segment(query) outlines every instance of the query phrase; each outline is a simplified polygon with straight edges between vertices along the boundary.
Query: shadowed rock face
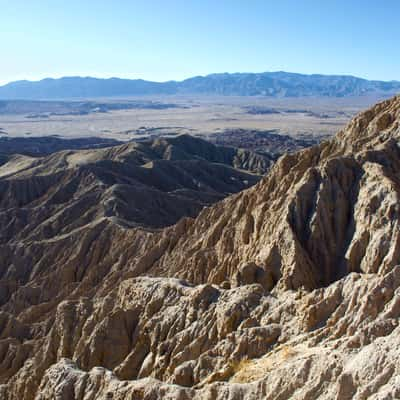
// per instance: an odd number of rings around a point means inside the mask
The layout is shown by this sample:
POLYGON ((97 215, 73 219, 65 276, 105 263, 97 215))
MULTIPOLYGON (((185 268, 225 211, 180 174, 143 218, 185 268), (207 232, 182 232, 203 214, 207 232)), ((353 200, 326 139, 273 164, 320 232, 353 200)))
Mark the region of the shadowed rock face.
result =
MULTIPOLYGON (((358 116, 336 137, 313 148, 282 157, 257 185, 203 210, 196 219, 184 218, 173 226, 157 231, 136 227, 128 228, 111 218, 99 218, 57 237, 46 237, 38 231, 22 247, 15 239, 17 229, 1 250, 0 377, 0 398, 11 399, 216 399, 368 399, 394 399, 400 397, 400 296, 399 194, 400 190, 400 97, 379 104, 358 116)), ((63 161, 51 164, 55 174, 77 160, 66 157, 63 161)), ((119 150, 107 159, 130 158, 119 150)), ((25 196, 29 199, 37 189, 30 189, 25 196)), ((23 207, 14 205, 14 209, 23 214, 23 207)), ((56 183, 49 180, 47 186, 52 189, 56 183)))
POLYGON ((65 291, 69 293, 85 277, 92 266, 95 279, 101 281, 104 274, 117 264, 130 263, 131 256, 147 251, 142 242, 156 230, 175 223, 183 217, 194 217, 206 206, 256 183, 262 177, 244 170, 252 165, 262 169, 267 168, 271 161, 252 152, 215 146, 202 140, 186 136, 139 143, 132 143, 101 149, 73 151, 64 151, 38 158, 15 155, 0 167, 0 273, 1 283, 0 304, 14 302, 20 292, 24 293, 24 286, 34 281, 42 290, 37 291, 39 297, 22 295, 18 310, 32 304, 47 302, 65 291), (126 250, 133 255, 123 255, 123 242, 130 243, 126 250), (54 280, 48 281, 49 274, 54 274, 54 280))
POLYGON ((245 170, 262 172, 269 168, 272 160, 248 151, 214 146, 202 140, 187 136, 150 142, 133 143, 102 149, 59 152, 40 158, 17 155, 7 157, 0 169, 0 219, 6 228, 0 234, 0 242, 4 243, 19 238, 49 239, 64 234, 102 218, 114 218, 124 225, 139 225, 158 228, 173 224, 183 216, 196 216, 204 205, 209 205, 229 194, 242 190, 257 182, 260 177, 245 170))
POLYGON ((262 181, 252 188, 204 210, 189 227, 186 235, 178 237, 174 248, 164 254, 150 269, 151 273, 157 275, 159 271, 168 266, 169 273, 196 283, 207 282, 219 283, 231 279, 242 264, 253 262, 271 276, 277 291, 303 288, 310 290, 328 285, 351 272, 376 273, 387 273, 399 260, 399 199, 398 182, 400 167, 399 97, 379 105, 355 118, 346 129, 333 139, 315 147, 282 157, 262 181))

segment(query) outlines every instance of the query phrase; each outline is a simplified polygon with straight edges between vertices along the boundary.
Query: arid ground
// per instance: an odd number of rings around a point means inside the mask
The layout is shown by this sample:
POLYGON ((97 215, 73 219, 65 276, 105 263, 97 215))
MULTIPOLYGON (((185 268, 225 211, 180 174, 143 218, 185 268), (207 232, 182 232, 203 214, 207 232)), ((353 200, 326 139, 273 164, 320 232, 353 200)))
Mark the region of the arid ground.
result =
MULTIPOLYGON (((81 115, 73 112, 48 113, 44 105, 37 111, 34 104, 24 110, 0 111, 0 134, 12 136, 36 136, 59 135, 65 137, 93 136, 126 140, 145 136, 184 133, 207 135, 238 129, 271 131, 296 137, 316 137, 332 135, 347 123, 351 117, 377 101, 377 97, 337 98, 293 98, 277 99, 261 97, 183 97, 170 96, 159 98, 121 99, 93 100, 108 105, 117 103, 130 104, 138 104, 142 101, 145 106, 137 108, 109 110, 100 112, 95 108, 90 112, 81 115), (146 106, 150 101, 159 104, 170 104, 171 108, 152 108, 146 106)), ((71 105, 71 101, 64 103, 71 105)))

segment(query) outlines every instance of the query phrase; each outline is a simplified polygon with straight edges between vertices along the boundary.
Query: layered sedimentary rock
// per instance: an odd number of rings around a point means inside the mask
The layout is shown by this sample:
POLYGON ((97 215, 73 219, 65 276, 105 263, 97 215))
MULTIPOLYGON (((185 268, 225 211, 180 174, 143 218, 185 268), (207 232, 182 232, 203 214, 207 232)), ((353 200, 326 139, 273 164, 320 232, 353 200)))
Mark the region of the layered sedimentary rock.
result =
POLYGON ((400 232, 399 228, 400 194, 400 97, 379 104, 357 117, 336 137, 313 148, 282 157, 257 185, 203 210, 195 219, 185 218, 172 226, 157 231, 123 225, 114 220, 99 219, 56 239, 33 242, 29 250, 16 246, 2 253, 2 302, 0 318, 0 397, 7 399, 212 399, 368 399, 394 399, 400 397, 400 232), (26 266, 33 260, 34 268, 27 273, 26 266))

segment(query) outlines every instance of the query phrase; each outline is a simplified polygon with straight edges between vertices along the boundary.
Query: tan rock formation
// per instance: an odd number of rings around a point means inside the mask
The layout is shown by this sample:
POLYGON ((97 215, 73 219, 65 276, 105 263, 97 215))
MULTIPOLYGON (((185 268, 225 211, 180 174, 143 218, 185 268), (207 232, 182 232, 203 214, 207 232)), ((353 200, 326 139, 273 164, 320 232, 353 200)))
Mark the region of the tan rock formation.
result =
POLYGON ((399 206, 398 175, 400 171, 399 146, 400 99, 398 98, 384 102, 355 118, 346 129, 335 138, 320 145, 280 159, 265 178, 255 186, 202 211, 198 218, 187 227, 187 234, 179 236, 175 246, 164 254, 148 271, 155 275, 167 269, 169 276, 181 277, 197 283, 206 282, 219 283, 233 278, 241 265, 252 263, 265 270, 280 290, 304 288, 311 289, 328 285, 351 272, 386 273, 399 262, 399 206))
MULTIPOLYGON (((313 148, 282 157, 257 185, 203 210, 196 219, 182 219, 174 226, 157 231, 123 227, 108 219, 100 218, 61 237, 33 242, 25 249, 10 241, 1 254, 2 311, 0 317, 0 397, 6 400, 89 399, 318 399, 394 399, 400 397, 400 200, 400 96, 379 104, 357 117, 333 139, 313 148), (26 270, 31 259, 35 268, 26 270)), ((28 199, 35 189, 26 190, 28 199)))

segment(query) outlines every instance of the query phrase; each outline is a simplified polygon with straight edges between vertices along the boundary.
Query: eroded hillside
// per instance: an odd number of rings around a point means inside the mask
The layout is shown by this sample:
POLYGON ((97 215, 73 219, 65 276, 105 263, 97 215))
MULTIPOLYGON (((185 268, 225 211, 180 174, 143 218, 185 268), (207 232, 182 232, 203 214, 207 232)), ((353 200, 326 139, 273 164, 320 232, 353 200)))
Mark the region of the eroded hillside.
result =
MULTIPOLYGON (((399 223, 400 201, 400 96, 379 104, 358 116, 334 138, 315 147, 282 157, 258 184, 205 209, 195 218, 184 218, 174 225, 161 230, 133 228, 106 218, 98 218, 61 236, 46 237, 47 230, 36 231, 27 246, 20 246, 13 238, 21 234, 21 229, 12 228, 1 252, 2 311, 0 317, 0 394, 6 399, 221 399, 368 399, 394 399, 400 396, 399 366, 400 356, 400 236, 399 223)), ((48 178, 40 169, 45 164, 56 176, 77 160, 65 154, 61 161, 48 158, 38 165, 26 164, 12 175, 22 181, 27 174, 48 178)), ((24 217, 24 207, 13 203, 16 216, 1 225, 13 228, 13 223, 24 217)), ((113 151, 106 159, 131 159, 124 150, 113 151)), ((36 184, 23 195, 28 199, 41 186, 36 184)), ((55 182, 46 181, 49 189, 55 187, 55 182)), ((92 159, 93 153, 87 152, 84 159, 92 159)))

